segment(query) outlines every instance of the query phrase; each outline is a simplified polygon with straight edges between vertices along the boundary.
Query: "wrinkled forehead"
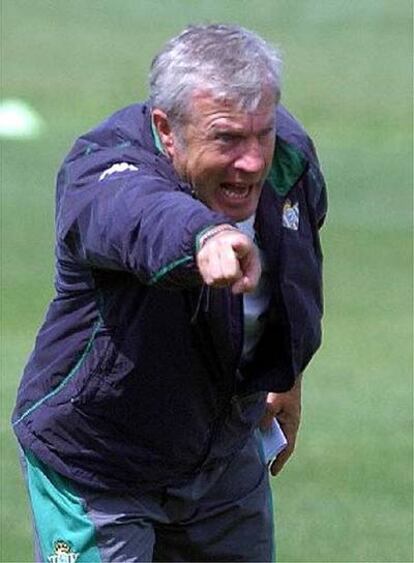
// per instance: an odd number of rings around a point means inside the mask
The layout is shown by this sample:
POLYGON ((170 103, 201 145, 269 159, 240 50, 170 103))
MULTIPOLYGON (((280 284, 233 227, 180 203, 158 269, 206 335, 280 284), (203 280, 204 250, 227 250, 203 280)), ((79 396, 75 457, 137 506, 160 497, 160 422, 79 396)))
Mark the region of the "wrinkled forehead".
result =
POLYGON ((236 108, 251 111, 255 110, 258 106, 264 103, 272 103, 276 105, 278 101, 278 95, 271 87, 267 86, 246 92, 241 89, 239 92, 237 88, 223 90, 211 88, 208 86, 194 88, 189 96, 190 103, 195 102, 199 99, 208 99, 219 104, 226 105, 236 108))
POLYGON ((187 117, 187 124, 193 125, 198 127, 207 125, 212 122, 226 126, 242 127, 249 124, 257 123, 259 127, 268 127, 274 125, 276 113, 276 108, 277 102, 272 92, 264 89, 254 105, 246 105, 243 99, 228 96, 219 97, 214 95, 207 90, 200 89, 191 96, 189 110, 187 117))

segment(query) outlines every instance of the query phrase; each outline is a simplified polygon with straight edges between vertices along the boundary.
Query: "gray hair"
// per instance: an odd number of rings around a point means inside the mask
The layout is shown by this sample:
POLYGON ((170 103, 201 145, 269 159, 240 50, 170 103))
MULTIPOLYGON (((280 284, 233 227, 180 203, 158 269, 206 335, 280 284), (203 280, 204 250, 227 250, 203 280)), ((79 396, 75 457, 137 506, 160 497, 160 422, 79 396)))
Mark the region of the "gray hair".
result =
POLYGON ((197 91, 208 91, 216 100, 229 100, 241 109, 254 112, 266 88, 274 95, 275 105, 279 102, 281 90, 281 57, 279 51, 253 32, 235 25, 213 24, 190 26, 179 35, 171 39, 155 57, 152 62, 150 74, 150 103, 153 108, 160 108, 167 114, 172 124, 181 125, 185 122, 191 101, 192 94, 197 91))

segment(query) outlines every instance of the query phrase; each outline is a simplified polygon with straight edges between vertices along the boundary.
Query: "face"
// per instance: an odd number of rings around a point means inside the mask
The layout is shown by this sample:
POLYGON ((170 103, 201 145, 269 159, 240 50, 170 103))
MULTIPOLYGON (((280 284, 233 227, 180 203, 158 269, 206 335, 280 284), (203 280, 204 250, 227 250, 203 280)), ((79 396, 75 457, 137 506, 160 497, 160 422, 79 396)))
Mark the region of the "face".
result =
MULTIPOLYGON (((193 98, 191 110, 191 121, 184 126, 180 137, 167 127, 162 131, 157 127, 165 148, 171 159, 176 170, 183 179, 192 184, 198 198, 214 211, 222 212, 235 221, 243 221, 255 213, 263 185, 271 164, 275 141, 275 105, 273 97, 264 95, 256 110, 249 112, 238 109, 234 104, 215 100, 208 93, 198 93, 193 98)), ((155 115, 154 120, 157 126, 157 120, 155 115)))

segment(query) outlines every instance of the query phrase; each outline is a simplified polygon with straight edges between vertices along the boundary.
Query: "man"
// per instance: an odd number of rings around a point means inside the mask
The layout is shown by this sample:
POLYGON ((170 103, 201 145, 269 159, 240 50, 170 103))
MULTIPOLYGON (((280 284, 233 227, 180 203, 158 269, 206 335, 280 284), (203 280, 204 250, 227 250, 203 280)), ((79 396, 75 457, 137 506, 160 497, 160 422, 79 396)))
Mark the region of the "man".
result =
POLYGON ((38 561, 100 561, 271 561, 273 549, 271 498, 259 427, 266 430, 276 416, 289 442, 270 470, 276 475, 293 450, 299 424, 301 374, 320 344, 321 296, 321 255, 318 232, 326 211, 325 188, 311 140, 280 102, 280 57, 276 51, 256 35, 235 25, 192 26, 168 43, 151 64, 150 101, 123 109, 78 140, 61 167, 57 184, 56 292, 23 377, 13 421, 20 444, 33 513, 38 561))

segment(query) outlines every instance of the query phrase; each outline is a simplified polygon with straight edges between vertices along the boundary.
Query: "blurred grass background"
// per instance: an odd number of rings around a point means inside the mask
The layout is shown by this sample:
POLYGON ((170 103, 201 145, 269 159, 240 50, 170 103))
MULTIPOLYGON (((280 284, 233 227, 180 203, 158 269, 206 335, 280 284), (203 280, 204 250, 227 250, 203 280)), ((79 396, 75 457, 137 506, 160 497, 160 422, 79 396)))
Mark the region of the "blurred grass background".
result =
POLYGON ((3 98, 17 97, 31 104, 44 119, 48 128, 38 140, 1 142, 1 304, 1 562, 31 561, 29 513, 18 466, 16 447, 8 424, 20 375, 53 289, 53 220, 54 178, 59 164, 75 137, 121 106, 147 97, 146 77, 151 59, 162 43, 189 23, 221 21, 237 22, 253 29, 282 48, 285 60, 284 103, 301 119, 315 139, 329 187, 331 212, 324 230, 326 305, 324 346, 305 376, 304 419, 297 453, 282 475, 274 480, 279 562, 407 562, 413 560, 413 500, 412 443, 413 439, 412 322, 412 2, 408 0, 126 0, 119 2, 107 0, 1 0, 1 85, 3 98))

